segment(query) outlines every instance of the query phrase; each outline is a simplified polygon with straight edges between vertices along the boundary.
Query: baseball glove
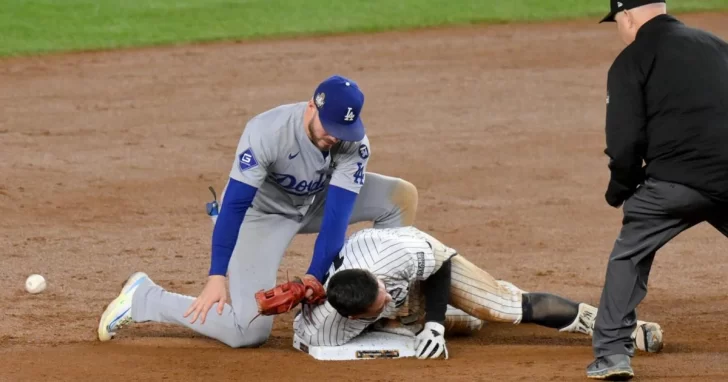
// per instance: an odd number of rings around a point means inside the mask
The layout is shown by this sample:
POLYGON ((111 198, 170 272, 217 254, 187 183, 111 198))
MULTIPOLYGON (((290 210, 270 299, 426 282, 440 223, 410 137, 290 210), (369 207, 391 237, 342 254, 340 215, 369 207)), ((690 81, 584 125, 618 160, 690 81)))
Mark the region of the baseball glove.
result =
POLYGON ((323 303, 326 297, 324 288, 316 278, 307 274, 303 279, 297 278, 277 286, 271 289, 258 291, 255 296, 259 314, 268 316, 280 314, 288 312, 294 308, 300 303, 317 304, 323 303), (313 293, 307 299, 306 295, 310 289, 313 293))
POLYGON ((311 296, 305 298, 305 303, 309 304, 316 305, 326 302, 326 294, 325 290, 323 286, 314 276, 310 275, 304 275, 302 282, 306 287, 306 291, 311 290, 312 292, 311 296))

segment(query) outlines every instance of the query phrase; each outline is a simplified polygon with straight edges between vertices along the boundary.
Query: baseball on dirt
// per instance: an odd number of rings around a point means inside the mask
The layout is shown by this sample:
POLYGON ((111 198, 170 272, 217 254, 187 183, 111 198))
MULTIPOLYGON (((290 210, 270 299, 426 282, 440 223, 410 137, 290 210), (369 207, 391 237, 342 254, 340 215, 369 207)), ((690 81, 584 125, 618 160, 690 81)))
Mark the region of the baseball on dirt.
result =
POLYGON ((26 279, 25 286, 26 291, 32 294, 36 294, 42 292, 46 287, 46 282, 45 278, 41 275, 37 274, 32 274, 26 279))

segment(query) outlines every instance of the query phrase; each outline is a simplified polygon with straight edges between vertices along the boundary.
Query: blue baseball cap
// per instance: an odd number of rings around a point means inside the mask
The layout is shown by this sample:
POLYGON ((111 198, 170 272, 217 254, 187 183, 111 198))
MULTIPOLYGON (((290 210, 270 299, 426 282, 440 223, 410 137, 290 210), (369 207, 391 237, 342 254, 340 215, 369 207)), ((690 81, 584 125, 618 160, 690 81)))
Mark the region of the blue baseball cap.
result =
POLYGON ((328 134, 342 141, 361 141, 365 135, 365 129, 360 116, 364 101, 364 95, 354 81, 338 75, 334 75, 326 79, 316 87, 313 99, 319 113, 319 118, 324 128, 328 134))

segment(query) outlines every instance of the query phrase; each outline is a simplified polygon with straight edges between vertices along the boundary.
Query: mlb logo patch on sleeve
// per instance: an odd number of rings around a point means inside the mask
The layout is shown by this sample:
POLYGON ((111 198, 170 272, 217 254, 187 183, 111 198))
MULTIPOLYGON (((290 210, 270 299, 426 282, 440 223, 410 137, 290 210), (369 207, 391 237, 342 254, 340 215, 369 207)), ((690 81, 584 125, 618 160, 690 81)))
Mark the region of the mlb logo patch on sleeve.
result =
POLYGON ((251 148, 249 148, 239 154, 238 159, 239 168, 241 172, 256 167, 258 163, 255 157, 251 148))
POLYGON ((361 144, 359 148, 359 154, 362 159, 367 159, 369 156, 369 151, 367 146, 365 145, 367 144, 361 144))

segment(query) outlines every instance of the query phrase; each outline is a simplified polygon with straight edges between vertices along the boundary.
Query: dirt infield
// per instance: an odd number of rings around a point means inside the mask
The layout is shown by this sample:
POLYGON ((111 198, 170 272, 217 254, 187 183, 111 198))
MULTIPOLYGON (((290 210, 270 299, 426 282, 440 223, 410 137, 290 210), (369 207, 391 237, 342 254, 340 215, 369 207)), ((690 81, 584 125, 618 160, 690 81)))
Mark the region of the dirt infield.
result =
MULTIPOLYGON (((231 349, 181 328, 154 324, 133 325, 110 343, 96 343, 94 334, 99 314, 131 272, 144 269, 159 284, 182 294, 199 294, 208 269, 211 224, 204 212, 209 186, 223 187, 245 120, 277 104, 308 99, 318 81, 335 72, 356 78, 367 95, 363 117, 373 146, 369 170, 407 178, 419 188, 421 200, 416 223, 494 274, 528 290, 550 291, 597 305, 609 251, 619 229, 621 211, 608 207, 602 198, 608 177, 603 147, 606 69, 621 48, 613 26, 593 22, 484 26, 414 32, 75 54, 0 61, 0 302, 0 381, 43 380, 253 380, 406 380, 462 380, 584 380, 584 369, 591 360, 590 338, 529 326, 489 325, 474 337, 450 339, 450 361, 399 360, 319 363, 292 348, 291 314, 279 316, 269 343, 258 349, 231 349), (46 275, 50 288, 37 296, 23 292, 23 282, 31 272, 46 275)), ((633 361, 639 380, 728 380, 725 282, 727 241, 709 226, 698 226, 673 241, 658 255, 639 317, 661 323, 667 336, 664 354, 639 354, 633 361)), ((298 236, 284 259, 278 278, 306 270, 315 236, 298 236)), ((728 38, 727 14, 685 16, 684 20, 728 38)))

